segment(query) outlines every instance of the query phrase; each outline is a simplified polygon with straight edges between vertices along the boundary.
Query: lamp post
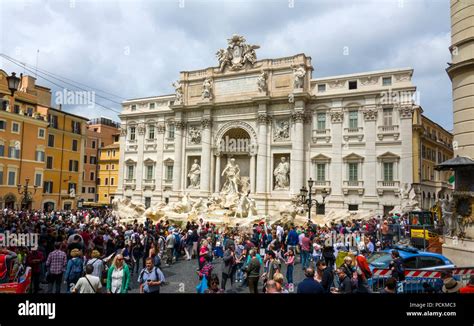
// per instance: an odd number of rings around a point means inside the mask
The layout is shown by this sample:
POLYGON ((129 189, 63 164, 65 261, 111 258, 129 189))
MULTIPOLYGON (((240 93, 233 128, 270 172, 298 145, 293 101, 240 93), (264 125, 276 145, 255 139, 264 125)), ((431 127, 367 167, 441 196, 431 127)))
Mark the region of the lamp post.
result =
MULTIPOLYGON (((308 190, 304 185, 300 190, 300 195, 302 203, 307 205, 308 207, 308 222, 311 222, 311 208, 314 206, 318 207, 320 203, 315 199, 312 199, 312 188, 314 184, 314 179, 313 181, 311 177, 308 181, 308 190)), ((326 189, 322 189, 322 197, 323 199, 322 204, 324 204, 327 193, 326 189)))
MULTIPOLYGON (((11 72, 13 73, 11 75, 6 77, 7 81, 8 89, 9 87, 11 97, 10 100, 10 105, 9 103, 10 109, 8 110, 12 111, 14 106, 14 99, 13 95, 18 89, 21 82, 22 76, 20 73, 20 77, 17 77, 15 72, 11 72)), ((0 93, 0 97, 2 97, 7 94, 0 93)))
POLYGON ((36 193, 38 186, 34 185, 33 189, 35 190, 33 192, 29 191, 29 183, 30 179, 26 177, 25 181, 25 185, 18 184, 17 186, 19 195, 22 195, 21 206, 22 209, 28 209, 28 204, 30 201, 33 195, 36 193))

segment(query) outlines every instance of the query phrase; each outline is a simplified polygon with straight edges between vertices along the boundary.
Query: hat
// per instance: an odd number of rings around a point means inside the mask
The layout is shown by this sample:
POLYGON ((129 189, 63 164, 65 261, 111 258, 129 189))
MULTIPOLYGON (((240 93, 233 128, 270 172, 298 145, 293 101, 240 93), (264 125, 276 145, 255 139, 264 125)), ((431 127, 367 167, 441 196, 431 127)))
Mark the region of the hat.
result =
POLYGON ((457 293, 462 286, 462 284, 451 277, 447 277, 443 282, 443 284, 442 291, 445 293, 457 293))

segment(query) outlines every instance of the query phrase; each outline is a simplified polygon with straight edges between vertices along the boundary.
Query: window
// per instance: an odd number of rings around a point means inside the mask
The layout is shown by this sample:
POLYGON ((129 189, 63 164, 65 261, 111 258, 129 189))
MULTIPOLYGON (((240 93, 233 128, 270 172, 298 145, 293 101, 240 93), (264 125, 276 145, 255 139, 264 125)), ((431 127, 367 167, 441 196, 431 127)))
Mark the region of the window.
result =
POLYGON ((81 134, 81 123, 77 121, 71 121, 71 124, 72 132, 77 134, 81 134))
POLYGON ((350 204, 348 206, 348 210, 351 211, 357 211, 358 209, 358 205, 350 204))
POLYGON ((84 187, 81 188, 82 191, 80 192, 85 193, 86 188, 84 187))
POLYGON ((127 179, 131 180, 132 179, 134 178, 134 167, 133 165, 129 165, 128 168, 127 179))
POLYGON ((357 129, 358 127, 358 111, 352 110, 354 111, 349 111, 349 128, 352 129, 357 129))
POLYGON ((12 124, 12 128, 11 132, 15 133, 19 133, 20 127, 20 125, 18 123, 14 122, 12 124))
POLYGON ((0 144, 0 156, 2 157, 4 156, 5 146, 4 144, 0 144))
POLYGON ((147 167, 146 165, 146 180, 152 180, 153 178, 153 167, 152 165, 148 165, 147 167))
POLYGON ((93 187, 89 187, 88 189, 88 193, 93 194, 95 193, 95 188, 93 187))
POLYGON ((173 167, 172 165, 168 165, 166 168, 166 180, 171 181, 173 178, 173 167))
POLYGON ((440 259, 436 257, 423 256, 419 256, 417 257, 418 261, 418 265, 417 268, 428 268, 436 266, 440 266, 444 265, 444 262, 440 259))
MULTIPOLYGON (((403 265, 405 266, 405 269, 416 269, 417 267, 416 265, 417 257, 412 257, 408 258, 403 261, 403 265)), ((443 265, 444 265, 444 263, 440 264, 443 265)))
POLYGON ((33 115, 34 109, 32 107, 28 107, 27 110, 26 115, 30 117, 34 116, 33 115))
POLYGON ((136 105, 131 105, 131 111, 136 111, 136 105))
POLYGON ((105 185, 108 185, 108 178, 105 178, 105 185))
POLYGON ((19 159, 20 157, 20 149, 15 146, 10 146, 9 149, 9 156, 10 158, 14 158, 19 159))
POLYGON ((14 113, 19 114, 20 108, 20 106, 16 104, 14 106, 14 113))
POLYGON ((37 150, 36 153, 36 161, 43 162, 45 161, 45 152, 41 150, 37 150))
POLYGON ((116 152, 116 150, 113 150, 113 155, 115 158, 116 152))
POLYGON ((68 185, 68 189, 70 193, 73 188, 75 193, 77 189, 76 187, 76 183, 69 183, 68 185))
POLYGON ((175 131, 175 126, 172 124, 171 123, 168 127, 168 139, 174 139, 175 131))
POLYGON ((114 179, 112 176, 110 179, 110 185, 114 185, 114 179))
POLYGON ((50 121, 50 126, 53 128, 58 129, 58 117, 54 115, 49 115, 48 118, 49 123, 50 121))
POLYGON ((152 125, 150 125, 148 129, 148 139, 155 139, 155 127, 152 125))
POLYGON ((357 81, 350 81, 349 80, 348 85, 349 90, 352 90, 357 89, 357 81))
POLYGON ((94 181, 95 177, 95 173, 94 172, 90 172, 90 180, 93 181, 94 181))
POLYGON ((114 170, 114 164, 111 165, 111 170, 114 170))
POLYGON ((0 185, 3 185, 3 167, 0 171, 0 185))
POLYGON ((390 77, 383 77, 382 80, 382 85, 384 86, 388 86, 392 85, 392 78, 390 77))
POLYGON ((317 130, 325 130, 326 128, 326 113, 318 113, 317 116, 317 130))
POLYGON ((107 156, 110 157, 110 153, 111 153, 109 149, 107 152, 107 156))
POLYGON ((325 164, 317 164, 317 171, 316 180, 319 181, 325 181, 325 164))
POLYGON ((6 121, 2 120, 0 120, 0 130, 5 130, 6 128, 6 121))
POLYGON ((53 157, 49 156, 48 155, 46 162, 46 168, 48 169, 52 169, 53 167, 53 157))
POLYGON ((79 170, 78 167, 79 165, 77 160, 69 160, 69 171, 79 172, 77 171, 79 170))
POLYGON ((95 149, 96 147, 96 141, 92 141, 92 149, 95 149))
POLYGON ((53 193, 53 182, 51 181, 45 181, 43 185, 43 192, 46 193, 53 193))
POLYGON ((442 161, 442 156, 441 152, 438 152, 438 159, 437 163, 441 163, 442 161))
POLYGON ((38 131, 38 138, 43 139, 45 138, 45 129, 41 128, 39 128, 38 131))
POLYGON ((149 109, 151 110, 155 108, 155 103, 149 103, 149 109))
POLYGON ((84 158, 83 163, 86 164, 87 162, 87 155, 84 155, 84 158))
POLYGON ((136 127, 130 127, 130 131, 129 140, 134 141, 136 138, 136 127))
POLYGON ((12 186, 16 186, 16 171, 9 171, 8 174, 8 185, 12 186))
POLYGON ((94 156, 90 156, 90 164, 97 164, 97 158, 94 156))
POLYGON ((349 163, 349 181, 358 181, 358 163, 349 163))
POLYGON ((393 114, 393 109, 391 108, 384 108, 383 111, 383 117, 384 125, 387 126, 392 126, 393 120, 392 118, 393 114))
POLYGON ((422 146, 422 158, 425 158, 426 156, 426 148, 423 144, 422 146))
POLYGON ((78 141, 76 140, 72 140, 72 151, 77 151, 78 149, 78 141))
POLYGON ((104 147, 104 142, 101 142, 101 148, 104 147))
POLYGON ((326 84, 318 84, 317 89, 318 93, 321 93, 326 91, 326 84))
POLYGON ((383 163, 383 180, 386 181, 393 181, 393 163, 391 162, 387 163, 383 163))
POLYGON ((49 135, 48 136, 48 147, 54 147, 55 145, 55 136, 51 134, 49 135))
POLYGON ((34 184, 35 186, 40 187, 42 184, 42 173, 35 173, 35 180, 34 184))
POLYGON ((149 208, 151 205, 151 197, 145 197, 145 208, 149 208))
POLYGON ((105 169, 108 170, 109 170, 109 165, 107 164, 105 169))

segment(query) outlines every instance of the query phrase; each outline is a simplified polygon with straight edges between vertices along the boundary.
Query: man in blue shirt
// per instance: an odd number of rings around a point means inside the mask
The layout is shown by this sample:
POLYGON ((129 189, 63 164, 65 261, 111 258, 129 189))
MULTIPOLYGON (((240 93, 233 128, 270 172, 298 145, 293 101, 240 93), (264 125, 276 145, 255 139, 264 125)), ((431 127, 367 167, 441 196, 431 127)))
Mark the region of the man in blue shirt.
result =
POLYGON ((310 268, 306 268, 305 273, 306 278, 301 282, 298 284, 297 291, 298 294, 302 293, 321 294, 326 292, 324 290, 320 283, 315 280, 314 277, 315 274, 314 269, 309 267, 310 268))
POLYGON ((287 240, 287 251, 289 250, 293 250, 296 254, 296 246, 297 246, 299 242, 299 238, 297 233, 295 230, 294 226, 293 225, 288 233, 287 240))
POLYGON ((160 286, 165 280, 164 276, 160 269, 153 265, 153 259, 149 256, 146 260, 146 267, 140 272, 139 276, 138 281, 140 285, 140 293, 153 293, 158 294, 160 291, 160 286))

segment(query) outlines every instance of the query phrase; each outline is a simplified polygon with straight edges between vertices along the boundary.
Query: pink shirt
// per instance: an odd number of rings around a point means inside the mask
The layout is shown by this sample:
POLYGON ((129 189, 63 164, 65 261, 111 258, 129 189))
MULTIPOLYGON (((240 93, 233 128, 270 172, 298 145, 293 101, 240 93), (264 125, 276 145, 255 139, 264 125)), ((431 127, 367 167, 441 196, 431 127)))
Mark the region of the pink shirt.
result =
POLYGON ((301 249, 305 251, 310 251, 311 242, 309 238, 305 236, 305 237, 302 238, 301 243, 301 249))
POLYGON ((203 245, 200 249, 200 255, 199 259, 200 263, 204 263, 205 262, 205 258, 204 254, 202 257, 201 254, 208 252, 208 248, 204 246, 203 245))

